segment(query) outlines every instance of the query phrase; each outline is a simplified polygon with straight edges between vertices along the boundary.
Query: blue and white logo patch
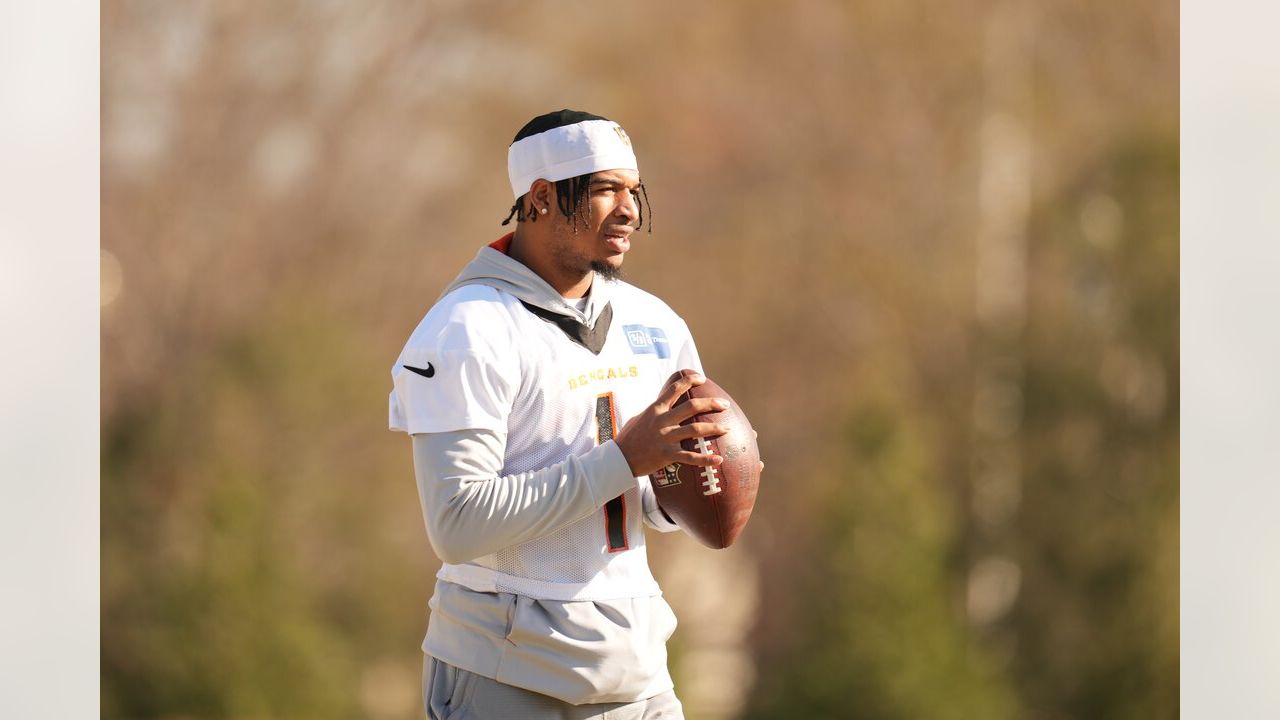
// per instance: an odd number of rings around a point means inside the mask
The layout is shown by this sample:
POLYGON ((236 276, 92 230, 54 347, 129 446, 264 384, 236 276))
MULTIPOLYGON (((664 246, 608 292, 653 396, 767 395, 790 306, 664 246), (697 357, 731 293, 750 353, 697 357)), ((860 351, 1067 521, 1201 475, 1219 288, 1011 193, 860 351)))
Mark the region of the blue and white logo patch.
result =
POLYGON ((648 327, 640 325, 624 325, 623 329, 633 352, 637 354, 656 354, 658 358, 665 359, 670 357, 670 349, 668 340, 664 331, 660 328, 648 327))

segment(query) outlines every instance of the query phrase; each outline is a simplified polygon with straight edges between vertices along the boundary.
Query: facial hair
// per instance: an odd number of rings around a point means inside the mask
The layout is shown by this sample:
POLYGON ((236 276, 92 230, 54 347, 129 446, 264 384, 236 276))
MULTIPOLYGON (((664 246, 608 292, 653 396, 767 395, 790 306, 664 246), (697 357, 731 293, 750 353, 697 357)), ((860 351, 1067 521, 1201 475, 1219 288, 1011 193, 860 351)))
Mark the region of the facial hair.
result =
POLYGON ((576 277, 583 276, 592 271, 605 280, 611 281, 622 277, 622 267, 613 265, 604 260, 593 259, 588 256, 577 251, 569 241, 570 233, 562 229, 562 233, 552 250, 552 255, 556 263, 567 275, 576 277))
POLYGON ((623 274, 623 270, 621 265, 615 266, 605 261, 597 260, 590 263, 590 267, 597 275, 605 280, 610 281, 621 278, 623 274))

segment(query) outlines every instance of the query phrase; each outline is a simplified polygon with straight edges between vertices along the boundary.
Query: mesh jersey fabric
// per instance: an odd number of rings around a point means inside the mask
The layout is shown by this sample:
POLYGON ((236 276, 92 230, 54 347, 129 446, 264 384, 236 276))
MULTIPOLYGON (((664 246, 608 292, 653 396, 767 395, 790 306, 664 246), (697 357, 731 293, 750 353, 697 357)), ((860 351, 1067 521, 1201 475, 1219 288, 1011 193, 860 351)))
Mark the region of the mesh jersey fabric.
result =
MULTIPOLYGON (((466 285, 449 292, 429 312, 411 336, 394 368, 390 408, 391 428, 409 433, 450 431, 469 428, 498 430, 506 434, 502 475, 538 470, 585 452, 600 443, 597 430, 602 397, 611 401, 613 427, 620 428, 655 399, 665 380, 678 368, 702 369, 686 324, 661 300, 629 284, 615 281, 608 290, 614 316, 599 356, 570 340, 560 328, 528 311, 514 295, 485 285, 466 285), (433 372, 429 379, 405 366, 433 372)), ((621 496, 626 543, 610 549, 605 508, 537 538, 464 563, 444 563, 438 577, 480 592, 508 592, 546 600, 595 600, 651 596, 661 593, 648 568, 641 521, 641 494, 649 492, 647 476, 621 496)))

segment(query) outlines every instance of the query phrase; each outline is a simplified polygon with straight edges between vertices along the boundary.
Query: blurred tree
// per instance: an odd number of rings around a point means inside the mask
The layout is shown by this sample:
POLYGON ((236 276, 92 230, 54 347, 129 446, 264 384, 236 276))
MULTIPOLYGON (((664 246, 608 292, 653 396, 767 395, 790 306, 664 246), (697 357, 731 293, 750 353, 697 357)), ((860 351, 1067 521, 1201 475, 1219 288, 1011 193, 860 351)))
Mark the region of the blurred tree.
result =
POLYGON ((430 572, 421 529, 407 522, 386 525, 389 513, 413 521, 419 517, 412 483, 399 483, 402 455, 377 449, 391 440, 379 427, 359 428, 340 421, 350 407, 378 406, 380 357, 347 342, 352 335, 327 322, 302 320, 306 312, 291 303, 207 356, 204 366, 177 370, 200 378, 135 409, 106 429, 103 441, 103 531, 103 717, 404 717, 418 706, 419 651, 430 572))
POLYGON ((1032 309, 1028 326, 1025 419, 1027 477, 1018 529, 1024 588, 1008 630, 1016 640, 1016 673, 1029 707, 1070 717, 1169 718, 1178 715, 1178 314, 1178 169, 1176 141, 1155 130, 1123 139, 1037 215, 1032 260, 1032 309))
POLYGON ((938 482, 937 459, 908 409, 875 399, 855 411, 840 444, 844 451, 831 457, 828 466, 844 472, 814 479, 828 490, 814 519, 819 528, 810 547, 797 551, 802 569, 787 581, 784 591, 803 599, 784 621, 783 640, 758 658, 759 680, 747 718, 1008 718, 1018 716, 1016 696, 996 664, 971 642, 959 592, 963 571, 953 556, 960 534, 956 511, 938 482))

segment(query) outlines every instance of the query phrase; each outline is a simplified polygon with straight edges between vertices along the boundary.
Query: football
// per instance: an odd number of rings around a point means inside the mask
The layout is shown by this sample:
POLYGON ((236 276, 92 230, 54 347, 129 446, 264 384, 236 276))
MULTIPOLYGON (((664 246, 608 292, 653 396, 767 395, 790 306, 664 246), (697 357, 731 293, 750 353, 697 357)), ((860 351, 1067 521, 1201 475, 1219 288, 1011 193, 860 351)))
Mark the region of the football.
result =
MULTIPOLYGON (((721 387, 708 378, 704 384, 692 388, 677 401, 677 405, 695 397, 724 398, 730 402, 730 408, 724 411, 696 415, 682 423, 713 422, 726 426, 730 431, 719 437, 683 441, 682 445, 687 450, 704 454, 720 454, 724 460, 720 466, 704 467, 676 464, 660 469, 650 477, 659 505, 676 524, 703 544, 714 549, 723 549, 733 544, 746 526, 754 507, 761 471, 755 433, 745 413, 721 387)), ((682 374, 692 374, 693 370, 681 370, 667 382, 682 374)))

